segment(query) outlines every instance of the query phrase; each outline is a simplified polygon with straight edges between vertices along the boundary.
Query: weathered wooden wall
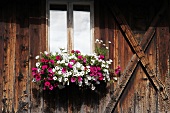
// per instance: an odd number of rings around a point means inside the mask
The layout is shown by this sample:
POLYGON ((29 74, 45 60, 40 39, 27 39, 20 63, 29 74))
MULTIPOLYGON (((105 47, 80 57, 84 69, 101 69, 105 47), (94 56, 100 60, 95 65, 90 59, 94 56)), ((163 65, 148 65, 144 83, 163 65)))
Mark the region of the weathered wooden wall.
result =
MULTIPOLYGON (((98 38, 104 40, 104 42, 111 41, 112 43, 109 47, 110 51, 109 56, 114 61, 112 65, 113 68, 120 65, 122 69, 121 74, 117 82, 113 84, 109 84, 106 90, 104 85, 97 88, 96 93, 90 90, 84 91, 78 91, 78 87, 71 86, 61 90, 57 90, 51 93, 40 91, 38 86, 32 83, 31 68, 35 66, 36 61, 34 58, 41 51, 47 50, 47 29, 46 20, 47 22, 46 13, 46 0, 36 0, 22 1, 18 0, 14 1, 3 1, 0 5, 0 90, 0 101, 1 99, 0 108, 0 113, 11 113, 15 112, 22 113, 43 113, 41 112, 50 113, 75 113, 79 112, 84 113, 103 113, 110 104, 112 95, 116 92, 116 94, 120 94, 118 99, 115 103, 115 106, 111 107, 114 113, 144 113, 148 112, 157 113, 163 113, 170 112, 170 100, 163 100, 159 92, 155 88, 148 78, 147 72, 140 61, 134 67, 134 71, 130 72, 128 69, 130 61, 133 57, 135 53, 128 41, 124 33, 121 29, 121 25, 112 9, 116 5, 120 9, 121 13, 124 17, 138 42, 142 44, 142 46, 151 66, 154 70, 157 76, 165 86, 167 93, 170 99, 170 43, 170 8, 169 1, 166 1, 167 8, 166 8, 164 13, 161 13, 160 18, 156 25, 152 26, 152 21, 158 13, 163 3, 161 2, 142 0, 138 1, 132 0, 121 1, 117 0, 113 3, 113 1, 99 0, 94 0, 94 18, 95 22, 94 31, 95 38, 98 38), (148 45, 144 47, 144 42, 147 42, 144 36, 151 33, 149 32, 145 33, 149 27, 153 27, 154 29, 151 40, 148 45), (127 75, 132 73, 132 75, 126 84, 123 82, 127 75), (115 90, 116 88, 121 90, 115 90)), ((118 17, 120 15, 116 13, 118 17)))

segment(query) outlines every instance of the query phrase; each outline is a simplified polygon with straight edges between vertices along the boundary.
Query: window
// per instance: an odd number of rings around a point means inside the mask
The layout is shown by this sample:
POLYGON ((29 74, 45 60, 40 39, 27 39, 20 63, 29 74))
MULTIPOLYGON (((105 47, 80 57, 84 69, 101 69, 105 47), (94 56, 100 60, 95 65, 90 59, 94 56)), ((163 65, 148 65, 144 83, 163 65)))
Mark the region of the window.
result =
POLYGON ((62 2, 63 1, 48 1, 48 8, 47 6, 48 14, 48 19, 49 17, 48 25, 49 47, 49 51, 56 52, 54 51, 59 51, 59 48, 64 48, 69 52, 72 50, 79 50, 83 53, 85 54, 92 53, 94 48, 93 41, 94 43, 93 28, 93 2, 88 0, 79 2, 70 2, 72 0, 69 0, 69 2, 66 1, 62 2))

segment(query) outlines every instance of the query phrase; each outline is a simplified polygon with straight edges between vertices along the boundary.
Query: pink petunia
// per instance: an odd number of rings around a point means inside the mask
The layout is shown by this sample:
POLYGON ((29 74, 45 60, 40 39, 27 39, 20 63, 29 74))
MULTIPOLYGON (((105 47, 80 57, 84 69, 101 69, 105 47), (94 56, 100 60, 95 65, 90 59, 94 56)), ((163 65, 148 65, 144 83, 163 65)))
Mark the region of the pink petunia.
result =
POLYGON ((97 67, 97 70, 100 71, 102 69, 99 67, 97 67))
POLYGON ((102 81, 104 77, 102 76, 101 75, 98 79, 101 81, 102 81))
POLYGON ((78 82, 81 82, 82 81, 82 77, 78 76, 78 82))
POLYGON ((74 77, 72 77, 71 80, 72 83, 76 81, 76 78, 74 77))
POLYGON ((104 59, 104 55, 100 55, 99 58, 100 59, 104 59))
POLYGON ((66 73, 66 68, 63 68, 62 71, 62 73, 66 73))
POLYGON ((44 85, 49 87, 50 86, 50 82, 46 81, 44 85))
POLYGON ((49 87, 50 90, 53 90, 53 86, 51 84, 49 87))
POLYGON ((33 71, 32 74, 33 76, 37 74, 37 73, 33 71))
POLYGON ((81 61, 82 58, 81 54, 80 56, 79 54, 78 59, 80 59, 81 61))
POLYGON ((37 71, 37 68, 32 68, 32 71, 37 71))
POLYGON ((49 73, 53 73, 52 68, 49 68, 48 71, 49 73))
POLYGON ((56 60, 60 60, 61 58, 58 54, 56 57, 56 60))
POLYGON ((44 59, 41 59, 42 64, 43 63, 47 63, 49 60, 42 58, 44 59))
POLYGON ((77 54, 81 52, 78 50, 75 51, 77 54))
POLYGON ((39 75, 38 75, 35 77, 36 81, 40 81, 41 80, 41 76, 39 75))
POLYGON ((42 68, 44 70, 48 68, 48 66, 47 65, 43 65, 42 68))
POLYGON ((69 63, 68 62, 68 67, 71 68, 73 68, 71 64, 69 63))
POLYGON ((71 53, 74 53, 76 51, 72 50, 71 53))
POLYGON ((52 60, 48 61, 52 64, 54 64, 54 60, 52 60))
POLYGON ((76 61, 72 59, 72 60, 69 61, 75 63, 75 62, 76 61))
POLYGON ((83 62, 86 63, 86 59, 84 57, 83 62))

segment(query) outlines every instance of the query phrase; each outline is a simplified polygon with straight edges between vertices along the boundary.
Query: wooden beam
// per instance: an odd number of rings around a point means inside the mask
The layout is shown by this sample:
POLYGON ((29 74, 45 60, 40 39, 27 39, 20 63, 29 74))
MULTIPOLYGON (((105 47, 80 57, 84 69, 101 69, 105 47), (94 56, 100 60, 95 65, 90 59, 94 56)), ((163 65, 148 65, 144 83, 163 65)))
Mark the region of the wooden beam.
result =
MULTIPOLYGON (((108 4, 109 7, 115 18, 120 26, 120 27, 125 34, 127 38, 131 41, 130 44, 133 45, 133 49, 135 50, 136 54, 134 54, 129 62, 127 67, 122 75, 123 77, 121 82, 119 83, 122 84, 118 87, 116 89, 113 95, 111 95, 111 99, 108 105, 105 110, 105 113, 110 113, 115 107, 118 102, 118 101, 124 90, 124 88, 127 84, 131 76, 131 75, 136 67, 139 60, 143 59, 142 60, 143 65, 147 66, 149 63, 145 61, 146 59, 146 57, 143 58, 143 56, 145 56, 144 52, 149 44, 155 32, 155 27, 158 22, 160 18, 160 14, 161 16, 164 11, 165 11, 165 7, 161 9, 152 22, 151 25, 145 34, 141 43, 142 47, 140 46, 139 45, 137 41, 134 36, 132 31, 125 20, 122 15, 118 15, 116 14, 121 14, 117 7, 115 5, 114 8, 108 4), (142 49, 142 54, 138 52, 141 52, 142 49), (135 48, 138 47, 140 48, 135 48)), ((155 75, 154 78, 151 78, 151 82, 154 81, 153 84, 154 85, 156 86, 157 90, 161 91, 161 96, 162 94, 163 99, 167 99, 167 95, 165 91, 165 87, 164 86, 159 79, 155 78, 157 77, 155 75), (163 88, 163 92, 162 90, 163 88)), ((147 67, 150 77, 149 75, 149 79, 152 74, 156 75, 155 74, 153 71, 154 70, 150 70, 151 67, 147 67)))

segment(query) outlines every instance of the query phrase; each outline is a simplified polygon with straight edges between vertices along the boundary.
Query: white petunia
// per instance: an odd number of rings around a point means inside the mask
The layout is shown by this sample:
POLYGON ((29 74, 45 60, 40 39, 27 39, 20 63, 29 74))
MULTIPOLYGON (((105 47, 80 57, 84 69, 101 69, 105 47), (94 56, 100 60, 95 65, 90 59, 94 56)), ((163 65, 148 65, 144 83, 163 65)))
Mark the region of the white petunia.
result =
POLYGON ((54 68, 51 70, 54 72, 57 70, 54 68))
POLYGON ((106 49, 109 49, 107 46, 106 49))
POLYGON ((108 41, 108 43, 111 43, 111 41, 108 41))
POLYGON ((98 81, 96 81, 96 84, 100 84, 100 82, 98 81))
POLYGON ((60 82, 62 82, 62 77, 59 77, 58 80, 60 82))
POLYGON ((87 66, 85 67, 89 69, 90 67, 91 66, 87 66))
POLYGON ((84 70, 86 68, 83 66, 81 66, 81 70, 84 70))
POLYGON ((40 62, 37 62, 36 65, 36 67, 39 67, 40 66, 40 62))
POLYGON ((68 78, 64 78, 65 83, 67 80, 68 82, 68 78))
POLYGON ((113 77, 113 78, 116 82, 118 79, 117 77, 113 77))
POLYGON ((91 88, 93 90, 95 90, 95 87, 92 83, 91 88))
POLYGON ((69 81, 67 81, 67 85, 69 85, 69 81))
POLYGON ((50 53, 54 56, 56 55, 56 52, 54 52, 50 53))
POLYGON ((90 80, 92 79, 91 76, 87 76, 87 79, 90 80))
POLYGON ((82 81, 81 81, 77 84, 80 86, 82 86, 82 81))
POLYGON ((105 67, 105 64, 102 64, 101 67, 105 67))
POLYGON ((33 77, 32 82, 36 82, 36 79, 34 78, 33 77))
POLYGON ((56 65, 55 70, 59 70, 61 68, 57 66, 56 65))
POLYGON ((58 64, 62 63, 58 60, 57 63, 58 64))
POLYGON ((54 75, 53 80, 57 80, 57 77, 55 76, 54 75))
POLYGON ((49 53, 47 51, 43 51, 45 52, 43 53, 47 55, 49 53))
POLYGON ((62 73, 62 71, 58 71, 58 74, 61 75, 62 73))
POLYGON ((109 68, 109 65, 106 65, 106 68, 109 68))
POLYGON ((35 57, 35 59, 39 59, 41 57, 39 55, 35 57))

